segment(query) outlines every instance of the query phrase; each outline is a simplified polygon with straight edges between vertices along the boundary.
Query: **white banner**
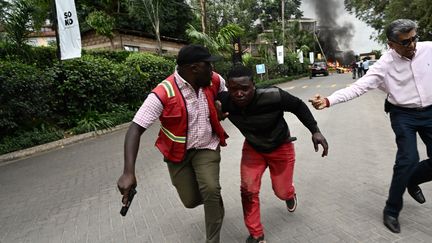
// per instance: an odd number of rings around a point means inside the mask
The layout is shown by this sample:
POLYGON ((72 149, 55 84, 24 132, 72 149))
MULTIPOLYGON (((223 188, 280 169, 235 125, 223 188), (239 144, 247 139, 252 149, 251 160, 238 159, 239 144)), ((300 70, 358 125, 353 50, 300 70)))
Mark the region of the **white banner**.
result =
POLYGON ((311 64, 315 63, 314 62, 314 52, 309 52, 309 59, 311 64))
POLYGON ((55 0, 56 5, 57 19, 58 25, 59 43, 61 56, 61 60, 69 59, 74 58, 81 57, 81 40, 79 26, 74 0, 55 0))
POLYGON ((302 63, 304 62, 303 55, 303 51, 299 49, 297 51, 299 62, 302 63))
POLYGON ((284 62, 284 50, 283 46, 276 46, 277 59, 278 63, 279 64, 283 64, 284 62))

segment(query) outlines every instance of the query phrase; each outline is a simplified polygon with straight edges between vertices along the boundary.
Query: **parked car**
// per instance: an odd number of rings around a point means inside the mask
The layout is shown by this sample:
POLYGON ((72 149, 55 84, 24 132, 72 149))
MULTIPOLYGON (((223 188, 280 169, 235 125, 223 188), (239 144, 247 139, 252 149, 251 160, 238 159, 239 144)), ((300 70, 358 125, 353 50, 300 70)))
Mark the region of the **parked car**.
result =
POLYGON ((376 61, 377 60, 369 60, 369 66, 373 65, 376 61))
POLYGON ((327 76, 329 75, 328 66, 327 68, 327 63, 322 61, 323 62, 314 62, 311 67, 311 77, 313 77, 319 74, 324 74, 322 75, 327 76))

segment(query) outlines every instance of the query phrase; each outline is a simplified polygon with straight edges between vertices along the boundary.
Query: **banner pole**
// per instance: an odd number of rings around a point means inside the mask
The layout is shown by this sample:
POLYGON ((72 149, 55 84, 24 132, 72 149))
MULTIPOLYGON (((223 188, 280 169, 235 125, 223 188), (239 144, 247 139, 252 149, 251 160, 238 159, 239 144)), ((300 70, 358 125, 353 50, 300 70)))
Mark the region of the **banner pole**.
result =
POLYGON ((51 2, 53 18, 53 28, 55 32, 56 42, 56 55, 59 61, 61 62, 60 44, 60 42, 58 30, 58 25, 57 14, 55 0, 52 0, 51 2))

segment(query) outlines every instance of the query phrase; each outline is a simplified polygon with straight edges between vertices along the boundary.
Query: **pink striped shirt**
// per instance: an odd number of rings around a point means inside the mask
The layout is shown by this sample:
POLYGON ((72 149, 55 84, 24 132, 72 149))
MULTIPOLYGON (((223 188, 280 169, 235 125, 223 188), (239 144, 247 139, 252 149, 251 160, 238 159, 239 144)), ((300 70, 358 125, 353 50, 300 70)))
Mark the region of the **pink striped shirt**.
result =
POLYGON ((353 99, 365 93, 370 90, 377 88, 387 93, 389 102, 400 107, 413 108, 419 108, 432 105, 432 42, 418 42, 416 46, 416 51, 415 55, 411 60, 401 56, 392 49, 387 52, 373 65, 369 69, 365 76, 364 76, 350 86, 346 88, 337 91, 328 97, 330 106, 353 99))
MULTIPOLYGON (((191 85, 187 82, 175 70, 175 80, 181 92, 185 99, 188 117, 188 127, 186 149, 196 148, 197 149, 210 149, 215 150, 219 144, 219 139, 212 129, 210 122, 208 105, 206 96, 200 87, 198 94, 197 94, 191 85)), ((160 116, 163 110, 163 106, 160 101, 154 93, 150 93, 140 108, 135 115, 133 122, 134 122, 144 128, 149 128, 160 116)), ((220 92, 226 90, 225 81, 220 75, 220 92)))

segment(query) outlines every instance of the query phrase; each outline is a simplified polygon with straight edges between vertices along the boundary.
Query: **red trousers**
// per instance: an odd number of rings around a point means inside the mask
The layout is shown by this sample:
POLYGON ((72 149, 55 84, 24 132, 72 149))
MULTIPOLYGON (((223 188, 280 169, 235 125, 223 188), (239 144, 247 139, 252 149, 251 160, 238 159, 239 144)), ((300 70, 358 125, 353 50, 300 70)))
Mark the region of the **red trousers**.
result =
POLYGON ((241 164, 241 194, 244 218, 245 224, 251 236, 256 237, 263 235, 263 227, 260 218, 260 209, 259 194, 262 176, 266 168, 269 167, 272 184, 272 187, 276 196, 282 200, 286 200, 290 199, 294 196, 295 190, 293 183, 293 174, 295 159, 295 155, 294 144, 291 142, 284 143, 275 150, 269 153, 264 153, 258 152, 245 141, 243 145, 241 164))

